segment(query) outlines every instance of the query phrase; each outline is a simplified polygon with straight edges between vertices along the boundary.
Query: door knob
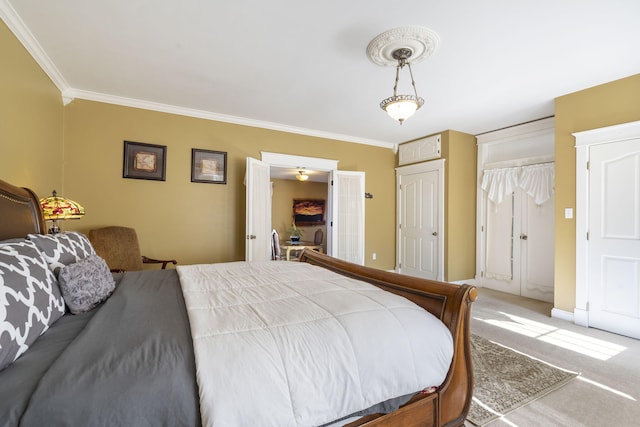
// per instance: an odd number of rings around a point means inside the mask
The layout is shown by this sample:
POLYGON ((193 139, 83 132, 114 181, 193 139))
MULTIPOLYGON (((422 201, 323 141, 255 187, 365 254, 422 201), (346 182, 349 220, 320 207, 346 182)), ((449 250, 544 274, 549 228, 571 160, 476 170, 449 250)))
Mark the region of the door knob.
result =
POLYGON ((436 231, 435 231, 431 234, 434 236, 438 236, 438 232, 436 231))
POLYGON ((523 234, 520 236, 521 241, 522 240, 527 240, 528 238, 528 236, 523 234))

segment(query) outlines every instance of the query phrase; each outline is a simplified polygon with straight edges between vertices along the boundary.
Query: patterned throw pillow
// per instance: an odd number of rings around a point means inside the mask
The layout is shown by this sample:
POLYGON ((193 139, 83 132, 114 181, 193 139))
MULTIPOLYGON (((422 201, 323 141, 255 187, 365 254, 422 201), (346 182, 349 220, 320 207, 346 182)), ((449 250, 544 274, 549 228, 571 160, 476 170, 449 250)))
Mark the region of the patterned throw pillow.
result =
POLYGON ((15 240, 11 241, 0 242, 0 370, 5 368, 27 350, 30 345, 59 318, 64 314, 65 306, 54 275, 48 267, 46 260, 38 250, 33 242, 26 240, 15 240))
POLYGON ((42 235, 44 234, 30 234, 26 237, 35 243, 37 247, 42 253, 49 264, 51 270, 55 272, 56 268, 60 268, 70 264, 75 263, 95 254, 95 250, 88 239, 84 234, 76 232, 62 232, 64 233, 42 235))
POLYGON ((105 261, 97 255, 91 255, 85 259, 76 263, 68 265, 60 269, 58 277, 60 289, 66 303, 71 313, 77 314, 89 311, 108 298, 115 288, 115 281, 105 261))

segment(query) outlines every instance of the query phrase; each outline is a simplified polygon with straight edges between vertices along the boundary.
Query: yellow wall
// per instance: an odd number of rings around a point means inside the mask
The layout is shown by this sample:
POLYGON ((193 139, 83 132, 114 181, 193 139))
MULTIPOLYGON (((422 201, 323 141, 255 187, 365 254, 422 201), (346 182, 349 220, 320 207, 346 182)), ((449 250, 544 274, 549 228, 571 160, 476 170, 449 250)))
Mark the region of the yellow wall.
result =
MULTIPOLYGON (((564 208, 576 208, 576 192, 575 139, 571 133, 640 120, 640 73, 633 76, 560 97, 555 99, 555 141, 556 181, 555 204, 556 208, 555 219, 555 308, 573 313, 575 305, 576 279, 575 272, 576 252, 575 239, 576 241, 575 219, 564 219, 564 208)), ((576 212, 576 217, 584 213, 576 212)))
POLYGON ((243 183, 246 157, 260 158, 260 152, 265 151, 339 160, 339 170, 365 171, 367 191, 375 194, 376 198, 366 201, 365 251, 368 265, 384 269, 394 268, 395 260, 395 204, 394 170, 395 155, 390 149, 293 134, 76 99, 65 107, 65 163, 64 178, 66 195, 83 204, 87 212, 83 219, 63 228, 71 227, 86 232, 91 228, 112 224, 131 226, 137 229, 143 254, 152 257, 176 257, 181 264, 230 261, 244 259, 245 235, 245 193, 243 183), (167 169, 165 182, 122 178, 123 140, 167 145, 167 169), (227 185, 195 183, 190 182, 191 148, 226 151, 228 155, 227 185), (371 260, 371 252, 379 254, 376 261, 371 260))
POLYGON ((475 136, 451 130, 442 133, 442 157, 446 159, 445 168, 445 261, 444 279, 448 281, 457 281, 471 279, 475 276, 475 264, 476 258, 475 251, 476 203, 476 156, 477 149, 475 136))
POLYGON ((476 141, 475 136, 451 130, 441 132, 441 148, 442 158, 446 159, 445 164, 445 213, 444 270, 444 280, 449 281, 455 281, 471 279, 475 276, 475 223, 476 201, 476 141))
POLYGON ((0 21, 0 55, 2 63, 0 67, 0 178, 12 184, 31 188, 41 195, 48 195, 55 187, 62 196, 64 192, 62 173, 63 167, 63 134, 62 129, 63 107, 60 92, 2 21, 0 21))
MULTIPOLYGON (((321 199, 325 200, 325 209, 328 192, 328 187, 327 183, 315 182, 300 182, 296 180, 272 179, 273 186, 272 207, 272 225, 277 231, 281 240, 285 240, 288 237, 287 228, 291 227, 293 212, 292 208, 294 199, 321 199)), ((313 241, 316 230, 320 228, 323 232, 323 243, 326 249, 326 224, 315 226, 297 226, 303 231, 302 240, 307 241, 313 241)))

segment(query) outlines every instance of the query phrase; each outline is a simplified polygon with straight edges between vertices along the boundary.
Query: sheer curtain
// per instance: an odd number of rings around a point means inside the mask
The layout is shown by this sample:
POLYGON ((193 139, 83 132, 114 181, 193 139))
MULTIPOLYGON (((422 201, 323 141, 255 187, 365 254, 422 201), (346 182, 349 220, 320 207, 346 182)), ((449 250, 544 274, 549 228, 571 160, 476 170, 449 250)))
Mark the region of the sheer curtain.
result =
POLYGON ((494 203, 499 204, 518 187, 522 188, 530 197, 532 197, 537 205, 543 205, 552 195, 554 190, 555 172, 554 163, 546 163, 535 165, 507 168, 489 169, 484 171, 481 187, 487 194, 488 199, 494 203))

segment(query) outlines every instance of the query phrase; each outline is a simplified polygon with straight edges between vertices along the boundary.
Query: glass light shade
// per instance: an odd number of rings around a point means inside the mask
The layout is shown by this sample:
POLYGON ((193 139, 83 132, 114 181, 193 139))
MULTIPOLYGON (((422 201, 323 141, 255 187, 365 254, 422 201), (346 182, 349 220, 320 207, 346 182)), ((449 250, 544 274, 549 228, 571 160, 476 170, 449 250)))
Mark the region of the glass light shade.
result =
POLYGON ((296 179, 300 181, 304 181, 308 180, 309 176, 305 174, 301 171, 296 175, 296 179))
POLYGON ((397 95, 383 100, 380 105, 382 109, 386 111, 388 115, 402 124, 406 119, 410 117, 424 104, 424 100, 422 98, 411 95, 397 95))
POLYGON ((68 199, 57 197, 55 191, 53 195, 54 196, 40 199, 40 202, 45 220, 53 220, 80 219, 85 213, 84 208, 78 203, 68 199))

